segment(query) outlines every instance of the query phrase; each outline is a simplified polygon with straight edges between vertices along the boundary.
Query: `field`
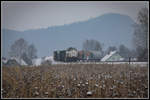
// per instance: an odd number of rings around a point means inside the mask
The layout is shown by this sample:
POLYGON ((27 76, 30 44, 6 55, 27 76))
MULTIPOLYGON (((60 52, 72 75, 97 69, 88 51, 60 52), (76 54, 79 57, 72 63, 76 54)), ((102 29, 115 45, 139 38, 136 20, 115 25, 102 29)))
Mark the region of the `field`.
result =
POLYGON ((140 67, 140 65, 134 66, 127 64, 72 64, 67 64, 69 65, 62 64, 58 64, 56 65, 45 66, 33 67, 2 67, 2 97, 5 98, 148 98, 148 66, 144 67, 140 67))

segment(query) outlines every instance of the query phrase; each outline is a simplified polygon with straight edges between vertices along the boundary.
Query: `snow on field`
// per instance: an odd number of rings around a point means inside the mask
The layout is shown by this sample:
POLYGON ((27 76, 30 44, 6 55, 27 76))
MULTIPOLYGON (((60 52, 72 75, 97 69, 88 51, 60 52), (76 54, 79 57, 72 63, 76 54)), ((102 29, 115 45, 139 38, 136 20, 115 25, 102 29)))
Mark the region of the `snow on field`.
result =
MULTIPOLYGON (((53 57, 54 56, 49 56, 42 58, 38 58, 33 61, 33 65, 38 66, 42 64, 42 62, 47 60, 51 61, 53 65, 62 64, 129 64, 129 62, 107 62, 103 61, 99 62, 59 62, 54 60, 53 57)), ((130 62, 131 65, 137 65, 144 66, 148 65, 148 62, 130 62)))
POLYGON ((53 56, 48 56, 43 59, 45 60, 51 60, 52 61, 53 60, 53 56))
POLYGON ((37 66, 41 65, 41 64, 43 60, 42 58, 38 58, 33 60, 33 65, 37 66))
POLYGON ((52 62, 52 64, 58 64, 60 62, 56 62, 53 58, 53 56, 47 56, 47 58, 46 56, 44 60, 48 60, 52 62))
POLYGON ((33 61, 33 65, 38 66, 42 64, 42 62, 47 61, 51 61, 53 65, 54 64, 59 64, 59 62, 54 61, 53 56, 46 56, 48 57, 34 59, 33 61))
MULTIPOLYGON (((52 64, 129 64, 129 62, 69 62, 67 63, 63 62, 56 62, 52 64)), ((142 67, 143 66, 147 66, 148 64, 148 62, 130 62, 131 65, 136 65, 134 66, 139 65, 142 67)))

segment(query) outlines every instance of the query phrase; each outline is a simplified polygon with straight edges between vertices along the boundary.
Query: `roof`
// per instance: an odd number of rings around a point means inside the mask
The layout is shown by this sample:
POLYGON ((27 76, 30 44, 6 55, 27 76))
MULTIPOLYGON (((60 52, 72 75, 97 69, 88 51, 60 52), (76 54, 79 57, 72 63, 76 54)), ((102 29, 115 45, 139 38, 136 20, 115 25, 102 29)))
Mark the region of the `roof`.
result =
POLYGON ((27 65, 27 63, 22 59, 20 59, 16 57, 12 57, 9 59, 14 60, 16 60, 18 64, 19 63, 21 65, 27 65))
POLYGON ((92 53, 96 55, 101 55, 101 52, 99 51, 89 51, 92 53))
POLYGON ((2 57, 2 61, 3 63, 7 63, 8 60, 6 58, 2 57))
POLYGON ((76 50, 78 49, 71 47, 66 50, 68 51, 75 50, 78 51, 76 50))
POLYGON ((111 51, 111 52, 102 58, 101 61, 105 61, 111 57, 112 55, 116 53, 116 51, 111 51))
POLYGON ((21 65, 14 59, 9 59, 6 64, 8 66, 17 65, 21 65))

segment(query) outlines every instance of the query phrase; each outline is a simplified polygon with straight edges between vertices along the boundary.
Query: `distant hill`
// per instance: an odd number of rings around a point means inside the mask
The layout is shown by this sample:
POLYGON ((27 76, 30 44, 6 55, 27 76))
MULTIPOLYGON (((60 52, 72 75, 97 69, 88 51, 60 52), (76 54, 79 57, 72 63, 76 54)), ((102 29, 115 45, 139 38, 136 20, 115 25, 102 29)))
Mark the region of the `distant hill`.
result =
POLYGON ((132 49, 132 45, 133 27, 134 22, 129 16, 112 13, 108 13, 110 14, 105 14, 101 16, 94 18, 92 18, 86 21, 78 22, 70 24, 58 26, 49 27, 44 29, 40 29, 28 30, 22 32, 20 31, 16 31, 7 29, 3 29, 2 32, 2 43, 3 49, 2 47, 3 53, 2 51, 3 56, 7 57, 10 46, 14 41, 22 37, 23 38, 29 42, 30 44, 33 43, 38 50, 38 56, 40 57, 44 56, 53 55, 53 51, 59 49, 65 49, 71 46, 71 47, 75 47, 78 49, 82 49, 82 44, 84 40, 89 39, 95 39, 104 44, 104 48, 106 48, 111 45, 120 46, 118 45, 123 44, 132 49))

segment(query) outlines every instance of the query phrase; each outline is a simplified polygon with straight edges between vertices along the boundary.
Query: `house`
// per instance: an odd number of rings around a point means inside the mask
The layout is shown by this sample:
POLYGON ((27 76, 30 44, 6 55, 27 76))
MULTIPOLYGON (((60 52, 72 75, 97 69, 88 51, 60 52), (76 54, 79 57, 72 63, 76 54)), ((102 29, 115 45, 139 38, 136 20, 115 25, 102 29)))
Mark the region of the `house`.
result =
POLYGON ((85 51, 83 50, 78 52, 78 57, 80 60, 93 61, 100 61, 101 57, 101 52, 97 51, 85 51))
POLYGON ((90 51, 92 55, 91 59, 101 59, 102 55, 103 54, 99 51, 90 51))
POLYGON ((16 57, 12 57, 9 59, 8 60, 6 64, 8 66, 12 66, 19 65, 17 66, 21 65, 25 65, 26 67, 27 63, 22 59, 20 59, 16 57))
POLYGON ((66 56, 69 57, 77 57, 78 53, 77 49, 73 48, 69 48, 66 52, 66 56))
POLYGON ((78 60, 78 52, 76 48, 71 47, 66 50, 61 50, 57 51, 59 50, 55 51, 54 52, 54 60, 56 61, 69 62, 73 62, 78 60))
POLYGON ((81 59, 87 59, 87 60, 91 58, 92 56, 91 52, 87 51, 82 51, 84 50, 78 52, 78 58, 81 59))
POLYGON ((20 64, 14 59, 9 59, 5 65, 6 66, 19 66, 20 64))
POLYGON ((2 60, 2 65, 5 66, 6 65, 8 60, 4 57, 3 56, 1 62, 2 60))
POLYGON ((78 52, 76 48, 73 48, 71 47, 67 49, 66 51, 66 55, 65 59, 64 57, 65 61, 70 62, 74 62, 78 60, 78 52))
POLYGON ((132 57, 131 60, 132 61, 137 61, 137 58, 136 57, 132 57))
POLYGON ((125 59, 121 57, 117 51, 111 51, 111 52, 102 58, 101 61, 123 61, 125 59))
POLYGON ((6 64, 8 60, 4 57, 2 57, 2 64, 6 64))

